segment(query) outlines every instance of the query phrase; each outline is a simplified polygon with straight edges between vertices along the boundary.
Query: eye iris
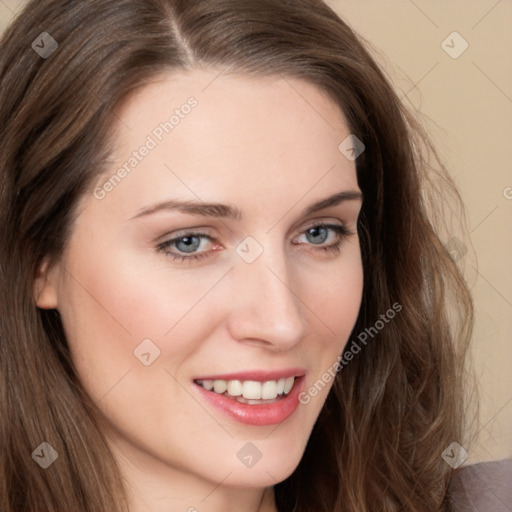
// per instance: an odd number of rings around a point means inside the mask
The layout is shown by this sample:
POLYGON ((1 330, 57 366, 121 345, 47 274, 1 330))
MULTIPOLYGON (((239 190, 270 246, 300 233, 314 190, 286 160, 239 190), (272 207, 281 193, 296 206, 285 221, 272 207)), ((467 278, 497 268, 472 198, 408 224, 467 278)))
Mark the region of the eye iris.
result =
POLYGON ((186 236, 188 237, 183 237, 179 239, 176 243, 176 247, 179 251, 184 252, 193 252, 198 249, 199 245, 200 245, 200 241, 199 237, 193 236, 186 236))
POLYGON ((317 226, 319 227, 314 227, 307 230, 306 235, 308 241, 314 244, 320 244, 324 243, 327 238, 328 232, 326 228, 321 226, 317 226))

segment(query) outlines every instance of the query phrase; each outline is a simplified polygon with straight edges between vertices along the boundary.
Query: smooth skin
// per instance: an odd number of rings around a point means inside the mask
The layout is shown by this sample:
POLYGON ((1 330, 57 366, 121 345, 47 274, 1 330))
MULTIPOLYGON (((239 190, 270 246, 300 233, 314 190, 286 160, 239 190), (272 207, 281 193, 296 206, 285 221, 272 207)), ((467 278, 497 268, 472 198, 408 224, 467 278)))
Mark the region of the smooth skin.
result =
POLYGON ((52 266, 45 260, 35 285, 36 303, 41 308, 56 308, 60 312, 73 359, 82 384, 102 412, 107 438, 130 488, 131 511, 275 512, 272 486, 288 477, 298 464, 332 382, 281 424, 261 427, 241 424, 208 404, 200 395, 193 380, 203 375, 297 367, 305 369, 304 389, 310 389, 336 360, 348 340, 356 320, 362 297, 363 275, 359 242, 356 230, 361 201, 356 197, 305 215, 307 207, 342 191, 359 192, 355 166, 337 147, 351 133, 337 105, 312 84, 280 76, 259 78, 221 73, 215 69, 200 69, 165 74, 142 88, 120 108, 113 136, 116 145, 108 170, 95 186, 102 186, 173 112, 193 96, 198 104, 101 200, 91 191, 80 202, 78 214, 62 258, 52 266), (240 218, 199 215, 175 209, 137 216, 145 209, 168 200, 226 204, 240 210, 240 218), (147 367, 134 354, 140 343, 150 338, 161 354, 147 367), (253 467, 246 467, 236 454, 249 441, 257 447, 262 457, 253 467), (250 236, 249 251, 264 250, 251 264, 244 260, 236 248, 250 236), (318 228, 325 224, 345 227, 352 234, 340 235, 335 230, 318 228), (160 244, 187 235, 164 248, 160 244), (183 256, 200 255, 200 259, 182 260, 183 256), (322 250, 339 242, 339 250, 322 250), (198 232, 210 237, 193 237, 198 232))

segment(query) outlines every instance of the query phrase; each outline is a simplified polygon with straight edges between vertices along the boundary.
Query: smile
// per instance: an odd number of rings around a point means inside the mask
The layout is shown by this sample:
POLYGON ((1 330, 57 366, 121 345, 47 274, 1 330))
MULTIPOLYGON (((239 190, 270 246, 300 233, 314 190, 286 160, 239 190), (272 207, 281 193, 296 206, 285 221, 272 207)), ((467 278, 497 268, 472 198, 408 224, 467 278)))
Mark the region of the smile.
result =
POLYGON ((241 403, 252 404, 272 403, 289 394, 295 382, 295 377, 282 378, 278 380, 272 380, 261 382, 250 380, 243 381, 239 380, 198 380, 194 382, 208 391, 212 391, 217 394, 236 400, 241 403))
POLYGON ((194 386, 202 399, 210 406, 238 422, 250 425, 259 426, 271 425, 283 422, 295 412, 299 404, 298 396, 304 384, 304 377, 305 371, 301 369, 296 369, 283 372, 250 372, 245 374, 217 376, 208 378, 194 379, 194 386))

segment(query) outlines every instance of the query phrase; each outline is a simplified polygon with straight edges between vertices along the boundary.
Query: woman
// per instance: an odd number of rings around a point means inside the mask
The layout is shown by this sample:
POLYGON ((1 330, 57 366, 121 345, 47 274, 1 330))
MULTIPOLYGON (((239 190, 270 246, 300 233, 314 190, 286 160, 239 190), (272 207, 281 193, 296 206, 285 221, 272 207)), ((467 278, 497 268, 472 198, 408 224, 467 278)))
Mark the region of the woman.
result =
POLYGON ((448 510, 450 475, 464 457, 463 365, 472 324, 472 306, 467 287, 432 225, 442 203, 428 201, 437 184, 454 201, 459 197, 425 137, 353 31, 321 1, 137 0, 31 1, 3 37, 0 59, 1 175, 2 367, 0 505, 2 511, 303 511, 448 510))

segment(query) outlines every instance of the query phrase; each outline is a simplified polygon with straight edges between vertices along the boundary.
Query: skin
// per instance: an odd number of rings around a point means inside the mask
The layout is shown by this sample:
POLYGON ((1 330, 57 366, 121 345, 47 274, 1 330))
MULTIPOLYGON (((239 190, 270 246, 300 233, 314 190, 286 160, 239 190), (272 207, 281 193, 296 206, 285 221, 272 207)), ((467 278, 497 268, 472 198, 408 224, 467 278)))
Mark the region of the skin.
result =
MULTIPOLYGON (((356 228, 361 200, 350 200, 304 216, 307 206, 341 191, 359 191, 354 165, 337 148, 350 133, 339 107, 316 87, 300 80, 219 74, 217 69, 166 74, 142 88, 121 107, 113 136, 115 147, 109 167, 95 186, 101 186, 145 141, 148 134, 193 95, 199 103, 104 199, 97 199, 92 192, 82 198, 72 232, 61 259, 52 266, 45 260, 36 283, 37 306, 59 309, 80 381, 100 409, 107 439, 129 484, 133 512, 152 511, 246 512, 275 510, 272 486, 290 475, 297 465, 332 382, 281 424, 263 427, 240 424, 199 399, 192 380, 198 376, 261 369, 305 368, 305 389, 309 389, 336 360, 347 341, 356 320, 362 296, 362 264, 356 228), (163 211, 133 219, 143 208, 171 199, 235 205, 242 213, 241 219, 214 218, 176 211, 163 211), (207 232, 215 241, 204 240, 198 251, 208 254, 200 260, 181 261, 157 249, 158 244, 188 230, 207 232), (345 236, 330 232, 326 241, 319 244, 307 237, 307 228, 327 223, 346 226, 353 234, 345 236), (138 345, 148 337, 160 349, 160 356, 147 367, 133 355, 138 345), (246 263, 235 249, 249 235, 264 249, 254 262, 246 263), (235 455, 250 440, 263 455, 255 466, 246 468, 235 455), (338 253, 319 250, 341 239, 338 253)), ((180 252, 176 245, 167 251, 180 252)))

